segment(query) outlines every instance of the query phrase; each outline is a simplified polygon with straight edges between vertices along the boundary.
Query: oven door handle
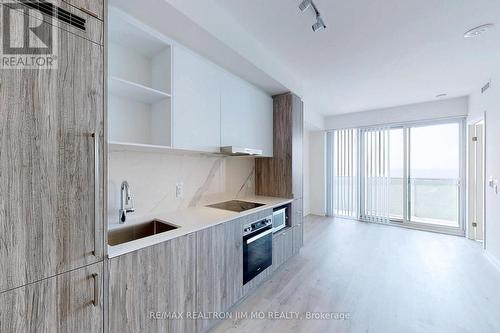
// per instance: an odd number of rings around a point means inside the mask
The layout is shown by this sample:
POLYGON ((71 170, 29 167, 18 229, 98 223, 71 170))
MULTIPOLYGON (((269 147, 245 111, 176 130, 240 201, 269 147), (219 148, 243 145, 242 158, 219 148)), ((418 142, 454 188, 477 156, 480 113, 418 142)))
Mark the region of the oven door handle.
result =
POLYGON ((246 239, 246 244, 249 244, 269 234, 273 232, 273 229, 270 229, 262 233, 250 238, 247 241, 246 239))

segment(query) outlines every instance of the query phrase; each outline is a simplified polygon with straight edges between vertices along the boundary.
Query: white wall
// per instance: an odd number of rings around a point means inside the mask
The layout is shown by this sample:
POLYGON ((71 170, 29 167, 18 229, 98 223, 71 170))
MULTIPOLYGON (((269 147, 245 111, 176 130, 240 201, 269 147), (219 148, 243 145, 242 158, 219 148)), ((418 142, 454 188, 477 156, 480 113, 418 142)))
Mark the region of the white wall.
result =
POLYGON ((310 103, 307 100, 303 100, 304 104, 304 122, 306 130, 324 130, 325 128, 325 117, 322 115, 316 112, 312 109, 308 107, 310 103))
MULTIPOLYGON (((485 128, 486 172, 485 176, 487 181, 491 176, 500 180, 500 155, 499 151, 500 143, 500 69, 493 76, 491 80, 491 87, 482 95, 478 86, 478 91, 470 95, 469 104, 470 118, 479 118, 486 112, 485 123, 485 128)), ((498 194, 491 188, 486 185, 486 194, 485 203, 486 207, 485 216, 485 240, 486 250, 490 258, 500 266, 500 194, 498 194)))
POLYGON ((331 116, 325 118, 325 129, 336 129, 358 127, 385 124, 443 118, 465 116, 468 114, 468 98, 465 97, 435 101, 389 108, 353 113, 331 116))
POLYGON ((309 214, 319 215, 324 216, 326 211, 325 199, 326 179, 325 151, 326 147, 326 135, 324 131, 310 131, 308 134, 308 175, 308 198, 309 214))
POLYGON ((311 214, 318 215, 325 215, 325 190, 324 186, 325 182, 325 163, 324 120, 323 116, 307 108, 308 103, 304 100, 304 127, 303 150, 303 199, 304 217, 311 214))

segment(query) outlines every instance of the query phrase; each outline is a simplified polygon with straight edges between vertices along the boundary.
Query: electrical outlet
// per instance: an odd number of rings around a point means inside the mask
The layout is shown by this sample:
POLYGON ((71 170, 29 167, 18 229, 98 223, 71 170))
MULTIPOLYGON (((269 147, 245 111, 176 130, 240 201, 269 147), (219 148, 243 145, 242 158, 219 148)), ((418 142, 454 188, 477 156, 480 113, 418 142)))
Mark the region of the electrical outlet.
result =
POLYGON ((181 199, 183 196, 183 187, 184 185, 181 181, 180 183, 176 183, 175 195, 176 199, 181 199))

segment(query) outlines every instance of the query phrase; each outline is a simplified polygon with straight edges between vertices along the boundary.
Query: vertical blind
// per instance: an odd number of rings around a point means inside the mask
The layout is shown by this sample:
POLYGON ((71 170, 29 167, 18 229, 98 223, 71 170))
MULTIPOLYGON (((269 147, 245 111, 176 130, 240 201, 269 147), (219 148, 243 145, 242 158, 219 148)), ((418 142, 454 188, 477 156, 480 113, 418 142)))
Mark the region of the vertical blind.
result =
POLYGON ((358 184, 357 173, 358 175, 357 164, 358 157, 357 155, 358 131, 355 129, 347 129, 333 131, 329 138, 333 153, 332 164, 332 172, 331 215, 350 217, 358 217, 358 204, 357 190, 358 184))
POLYGON ((359 218, 366 221, 385 223, 389 222, 389 187, 390 183, 389 170, 389 128, 369 128, 367 129, 345 129, 332 131, 328 135, 328 150, 331 154, 328 164, 329 174, 328 186, 329 190, 327 208, 327 214, 335 216, 359 218))
POLYGON ((389 128, 370 128, 360 130, 360 135, 362 139, 362 144, 360 145, 361 153, 360 174, 361 172, 361 200, 360 219, 368 221, 385 223, 389 222, 389 187, 390 183, 389 152, 389 128))

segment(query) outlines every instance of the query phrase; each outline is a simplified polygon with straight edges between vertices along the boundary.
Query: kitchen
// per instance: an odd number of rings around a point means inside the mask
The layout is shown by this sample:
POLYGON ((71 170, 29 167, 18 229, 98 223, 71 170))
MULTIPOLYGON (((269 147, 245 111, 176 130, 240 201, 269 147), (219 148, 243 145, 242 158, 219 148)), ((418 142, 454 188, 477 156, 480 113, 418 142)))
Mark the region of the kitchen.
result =
POLYGON ((438 0, 393 2, 306 0, 10 0, 0 2, 0 299, 0 332, 170 332, 174 333, 293 332, 500 332, 500 236, 497 146, 499 129, 500 32, 498 28, 500 3, 484 0, 466 0, 449 4, 438 0))
MULTIPOLYGON (((272 154, 293 155, 289 147, 280 146, 273 134, 273 102, 270 96, 175 44, 172 59, 173 72, 180 76, 177 82, 173 74, 172 88, 173 122, 171 139, 175 148, 165 147, 150 141, 143 141, 136 145, 130 138, 122 138, 126 143, 110 141, 108 199, 110 303, 109 307, 110 331, 120 331, 133 326, 134 330, 161 331, 171 326, 171 321, 152 321, 145 317, 132 319, 126 316, 134 309, 123 309, 124 305, 143 304, 143 308, 159 311, 173 311, 210 313, 226 311, 248 294, 290 257, 298 252, 302 244, 302 209, 295 203, 292 217, 292 202, 294 197, 290 191, 291 177, 284 179, 285 184, 264 179, 273 165, 272 154), (169 286, 189 276, 192 280, 179 290, 177 296, 194 295, 178 304, 169 304, 172 290, 167 290, 151 299, 131 288, 131 294, 123 295, 125 286, 136 284, 148 289, 161 290, 161 286, 169 286), (152 272, 158 278, 151 281, 150 275, 135 270, 134 261, 154 265, 150 258, 177 255, 179 248, 187 252, 180 262, 170 262, 164 267, 157 263, 160 273, 152 272), (226 79, 219 88, 211 84, 207 92, 204 81, 214 83, 202 75, 206 73, 226 79), (265 184, 283 185, 282 199, 273 188, 265 184), (168 225, 172 229, 157 233, 158 225, 168 225), (195 120, 213 111, 215 115, 202 121, 195 120), (128 211, 125 223, 120 223, 123 219, 118 212, 128 211), (211 109, 206 101, 215 95, 214 105, 211 109), (130 184, 131 192, 123 188, 124 181, 130 184), (174 273, 183 275, 170 276, 166 273, 173 268, 174 273), (190 86, 196 81, 204 85, 194 88, 190 86), (206 128, 207 122, 216 120, 216 124, 206 128), (143 221, 153 221, 156 225, 144 225, 143 221), (167 252, 170 246, 175 246, 172 253, 167 252), (181 246, 169 243, 182 241, 181 246), (179 68, 174 62, 181 58, 179 68), (132 272, 124 275, 128 268, 132 272), (199 98, 193 99, 195 92, 199 98)), ((196 320, 195 324, 184 320, 173 331, 205 331, 214 324, 214 320, 196 320)), ((275 125, 287 126, 289 131, 282 140, 289 142, 301 132, 294 133, 292 126, 303 126, 284 119, 289 113, 275 118, 275 125)), ((115 110, 110 102, 110 132, 112 133, 114 112, 123 117, 123 109, 115 110)), ((299 98, 289 94, 274 98, 276 102, 299 98)), ((139 124, 139 121, 115 120, 120 124, 139 124)), ((296 112, 300 121, 302 108, 290 109, 285 112, 296 112)), ((133 136, 136 126, 122 134, 133 136)), ((160 123, 152 123, 153 131, 146 130, 154 136, 154 127, 160 123)), ((302 159, 297 153, 292 159, 302 159)), ((130 68, 117 63, 120 68, 130 68)), ((110 76, 114 67, 110 64, 110 76)), ((292 161, 288 160, 290 170, 292 161)))
POLYGON ((108 178, 108 203, 109 331, 168 331, 205 332, 218 321, 200 318, 193 320, 151 320, 145 312, 133 317, 128 315, 138 307, 155 312, 208 313, 223 313, 251 293, 302 247, 303 236, 301 199, 302 195, 301 183, 303 108, 299 98, 289 93, 271 96, 175 41, 151 29, 146 22, 139 21, 117 5, 109 7, 108 100, 109 139, 108 178), (145 272, 136 269, 136 262, 152 268, 145 272), (272 170, 291 172, 278 179, 272 170), (178 280, 185 280, 177 290, 171 290, 178 280), (145 99, 146 93, 157 94, 157 98, 145 99), (157 290, 153 298, 148 295, 148 290, 157 290))
POLYGON ((302 159, 303 106, 299 97, 285 90, 274 96, 225 69, 157 30, 120 2, 71 0, 2 5, 2 10, 21 20, 33 20, 44 29, 40 36, 57 42, 52 45, 58 66, 47 71, 51 76, 44 77, 43 71, 24 69, 2 70, 2 81, 18 80, 31 88, 2 90, 3 104, 15 118, 22 109, 30 108, 36 113, 11 123, 1 145, 11 152, 1 158, 7 174, 1 191, 10 195, 2 217, 2 233, 12 235, 0 252, 4 269, 1 286, 2 313, 0 331, 145 332, 207 332, 217 321, 212 319, 180 320, 152 320, 149 313, 223 313, 244 299, 300 250, 303 244, 302 159), (32 94, 48 84, 51 88, 47 101, 32 94), (41 224, 31 218, 32 207, 40 207, 41 224), (15 139, 19 134, 24 140, 22 151, 14 150, 15 139), (10 209, 16 202, 33 202, 15 211, 10 209), (37 172, 39 181, 32 183, 29 175, 37 172), (14 218, 26 221, 11 228, 14 218), (19 104, 21 96, 33 97, 19 104), (27 299, 39 300, 35 305, 27 299))

